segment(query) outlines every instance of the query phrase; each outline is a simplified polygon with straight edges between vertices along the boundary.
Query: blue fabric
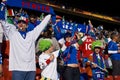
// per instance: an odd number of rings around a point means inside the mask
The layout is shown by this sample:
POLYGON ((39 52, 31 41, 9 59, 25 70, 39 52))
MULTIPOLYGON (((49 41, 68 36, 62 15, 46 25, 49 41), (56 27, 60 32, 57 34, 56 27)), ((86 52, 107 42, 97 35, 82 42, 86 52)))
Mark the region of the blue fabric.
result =
POLYGON ((29 17, 28 13, 27 15, 23 10, 20 14, 20 16, 22 16, 26 18, 30 18, 29 17))
POLYGON ((19 31, 19 32, 24 39, 26 38, 26 33, 28 32, 24 31, 19 31))
POLYGON ((32 31, 36 26, 40 24, 40 21, 37 21, 34 23, 29 22, 28 25, 27 31, 32 31))
POLYGON ((58 25, 54 25, 53 27, 54 33, 55 38, 58 40, 64 37, 64 35, 61 31, 59 26, 58 28, 58 25))
MULTIPOLYGON (((116 42, 110 41, 108 44, 108 50, 114 51, 118 51, 118 47, 116 42)), ((113 53, 115 54, 111 54, 110 57, 112 60, 120 60, 120 53, 113 53)))
MULTIPOLYGON (((100 79, 104 79, 105 76, 103 75, 105 74, 101 69, 97 68, 92 68, 93 79, 96 80, 100 79)), ((100 56, 100 63, 96 55, 96 53, 93 53, 93 62, 97 64, 99 66, 104 69, 105 68, 104 64, 105 65, 103 62, 102 56, 100 56)))
POLYGON ((87 73, 80 73, 80 80, 89 80, 88 77, 87 73))
POLYGON ((7 0, 7 5, 12 7, 16 7, 23 8, 30 9, 42 12, 48 13, 54 15, 55 15, 54 11, 52 7, 41 4, 36 3, 27 1, 28 0, 7 0))
POLYGON ((102 57, 100 55, 100 63, 97 56, 96 57, 96 53, 93 53, 93 62, 97 64, 99 66, 103 68, 105 68, 104 65, 102 57))
POLYGON ((0 18, 1 20, 5 20, 5 9, 6 11, 5 3, 1 3, 0 6, 0 18))
POLYGON ((2 54, 0 52, 0 64, 2 64, 2 54))
POLYGON ((53 29, 55 33, 55 38, 56 36, 57 40, 61 39, 63 37, 63 33, 64 35, 68 30, 71 31, 72 35, 73 37, 75 33, 75 32, 79 32, 86 33, 88 31, 88 27, 86 25, 82 24, 78 24, 66 21, 60 20, 62 21, 57 22, 57 24, 53 26, 53 29))
POLYGON ((71 46, 67 48, 63 53, 64 64, 66 65, 67 64, 78 64, 77 53, 77 51, 75 47, 73 46, 71 46), (67 58, 67 59, 66 60, 66 58, 67 58))
POLYGON ((35 80, 35 73, 36 75, 35 71, 12 71, 12 80, 35 80))
POLYGON ((62 20, 58 22, 57 25, 59 27, 61 28, 59 29, 69 30, 75 32, 75 31, 80 32, 86 33, 86 29, 87 29, 86 25, 82 24, 78 24, 69 22, 67 21, 62 21, 62 20))

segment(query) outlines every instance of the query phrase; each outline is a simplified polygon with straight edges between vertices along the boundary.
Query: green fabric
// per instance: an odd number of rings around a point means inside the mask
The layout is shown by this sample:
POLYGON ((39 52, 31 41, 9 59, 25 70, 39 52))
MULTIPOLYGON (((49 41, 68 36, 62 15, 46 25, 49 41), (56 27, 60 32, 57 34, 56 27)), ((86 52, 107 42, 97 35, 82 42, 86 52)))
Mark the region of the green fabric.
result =
POLYGON ((39 46, 40 51, 42 51, 42 52, 47 50, 51 47, 52 43, 53 42, 49 39, 42 39, 41 41, 40 39, 39 46))
POLYGON ((13 20, 11 18, 7 18, 7 22, 11 24, 14 24, 13 20))
POLYGON ((61 48, 59 52, 62 53, 63 51, 62 52, 61 48))
POLYGON ((101 66, 100 61, 100 59, 98 59, 98 63, 100 67, 101 66))
POLYGON ((80 39, 78 42, 79 45, 83 43, 84 42, 80 39))
POLYGON ((46 80, 47 80, 47 78, 43 79, 46 80))
POLYGON ((93 51, 95 47, 100 47, 101 49, 102 45, 102 42, 99 40, 95 40, 97 41, 92 42, 92 49, 93 51))

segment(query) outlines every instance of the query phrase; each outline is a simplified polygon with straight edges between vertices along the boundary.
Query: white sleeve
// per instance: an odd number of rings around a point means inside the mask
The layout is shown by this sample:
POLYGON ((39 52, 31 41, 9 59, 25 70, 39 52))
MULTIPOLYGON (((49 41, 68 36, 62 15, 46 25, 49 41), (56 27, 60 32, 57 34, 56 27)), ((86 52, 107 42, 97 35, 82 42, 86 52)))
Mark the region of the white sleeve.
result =
POLYGON ((47 63, 45 61, 45 57, 41 55, 39 57, 39 63, 40 69, 44 69, 47 65, 47 63))
MULTIPOLYGON (((54 56, 57 57, 59 56, 59 53, 60 49, 58 50, 53 52, 54 56)), ((64 43, 61 49, 63 52, 67 47, 65 45, 64 43)))
POLYGON ((12 24, 9 24, 8 22, 1 20, 0 19, 0 23, 1 23, 3 28, 4 34, 8 37, 13 34, 13 33, 16 29, 16 26, 12 24))
POLYGON ((40 24, 35 27, 33 31, 33 36, 35 40, 39 37, 40 33, 42 32, 49 22, 51 18, 51 15, 47 15, 40 24))

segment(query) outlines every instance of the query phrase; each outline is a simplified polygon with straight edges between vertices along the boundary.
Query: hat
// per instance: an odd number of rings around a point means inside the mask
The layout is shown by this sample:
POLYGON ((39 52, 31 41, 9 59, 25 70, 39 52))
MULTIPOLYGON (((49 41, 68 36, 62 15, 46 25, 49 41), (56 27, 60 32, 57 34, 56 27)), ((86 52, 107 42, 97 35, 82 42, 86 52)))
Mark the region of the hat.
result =
POLYGON ((62 19, 62 17, 58 15, 56 15, 56 19, 62 19))
POLYGON ((39 41, 39 48, 41 52, 42 50, 42 52, 47 50, 51 47, 52 43, 52 40, 50 39, 43 39, 39 41))
POLYGON ((97 41, 92 42, 92 50, 94 50, 96 48, 102 48, 102 42, 99 40, 95 40, 97 41))
POLYGON ((28 19, 25 17, 21 16, 18 21, 17 23, 23 22, 24 23, 28 24, 28 19))

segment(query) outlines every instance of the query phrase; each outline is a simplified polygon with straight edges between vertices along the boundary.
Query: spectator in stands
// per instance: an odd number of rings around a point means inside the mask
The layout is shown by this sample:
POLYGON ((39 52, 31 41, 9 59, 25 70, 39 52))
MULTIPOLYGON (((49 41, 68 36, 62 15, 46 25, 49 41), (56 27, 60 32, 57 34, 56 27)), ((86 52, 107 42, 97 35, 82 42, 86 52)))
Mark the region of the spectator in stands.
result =
POLYGON ((111 60, 113 65, 113 70, 112 74, 114 77, 114 79, 118 77, 120 77, 120 68, 119 70, 120 66, 120 49, 119 51, 117 40, 118 42, 119 35, 118 35, 114 33, 111 35, 111 39, 112 39, 108 44, 108 52, 110 55, 111 60))
POLYGON ((1 24, 2 23, 4 30, 5 33, 9 39, 10 43, 10 47, 9 60, 9 71, 12 71, 12 80, 35 80, 36 67, 35 63, 36 65, 35 58, 35 42, 37 38, 38 38, 40 34, 46 26, 48 23, 51 17, 51 15, 47 15, 41 23, 42 24, 40 24, 34 28, 35 29, 31 31, 27 31, 26 29, 28 25, 24 20, 19 20, 17 24, 18 29, 16 29, 16 26, 11 24, 9 24, 5 21, 4 20, 0 20, 1 24))
POLYGON ((64 44, 63 47, 62 46, 61 50, 58 50, 54 51, 53 43, 51 39, 41 39, 39 43, 39 48, 41 52, 42 50, 42 53, 39 57, 39 63, 40 67, 42 70, 41 75, 41 79, 39 80, 58 80, 59 76, 58 78, 57 67, 57 58, 59 54, 59 51, 63 51, 67 48, 66 47, 64 44))
POLYGON ((17 23, 20 18, 20 13, 16 13, 14 19, 13 20, 15 25, 17 25, 17 23))
POLYGON ((89 56, 90 64, 92 71, 92 73, 90 69, 89 71, 89 76, 92 76, 90 77, 94 79, 92 80, 104 80, 105 76, 106 73, 104 72, 107 72, 104 61, 104 58, 102 57, 101 52, 103 45, 101 41, 99 40, 95 40, 97 41, 92 42, 92 46, 93 54, 92 54, 89 56))
POLYGON ((36 48, 36 52, 40 51, 39 50, 39 43, 41 39, 46 38, 51 39, 54 43, 53 42, 54 51, 59 50, 57 49, 61 49, 60 48, 59 44, 57 40, 53 35, 52 32, 53 34, 53 30, 51 25, 48 25, 44 31, 42 36, 37 42, 36 48))
POLYGON ((77 42, 73 42, 72 39, 73 38, 71 33, 69 32, 68 32, 66 33, 65 33, 64 37, 66 47, 67 46, 66 50, 62 53, 62 55, 64 62, 65 67, 63 75, 63 80, 80 80, 80 76, 79 65, 77 55, 78 52, 76 51, 80 48, 78 48, 79 46, 77 42))
POLYGON ((41 21, 37 21, 37 16, 36 16, 32 14, 29 16, 29 24, 28 22, 29 27, 26 29, 29 31, 33 30, 40 22, 41 21))

